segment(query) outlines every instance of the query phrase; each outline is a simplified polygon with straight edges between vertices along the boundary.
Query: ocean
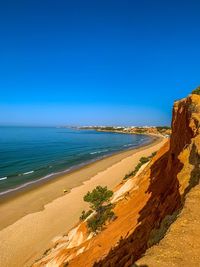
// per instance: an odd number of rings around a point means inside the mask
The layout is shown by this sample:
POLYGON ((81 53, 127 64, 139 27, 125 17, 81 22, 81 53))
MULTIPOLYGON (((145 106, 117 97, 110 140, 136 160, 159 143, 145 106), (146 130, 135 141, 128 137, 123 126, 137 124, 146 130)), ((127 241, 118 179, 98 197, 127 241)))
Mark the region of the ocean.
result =
POLYGON ((134 135, 103 132, 98 132, 94 130, 79 130, 67 128, 43 127, 0 127, 0 196, 4 195, 7 193, 14 191, 41 180, 55 178, 57 175, 69 172, 84 165, 120 151, 138 147, 151 141, 151 137, 144 135, 134 135))

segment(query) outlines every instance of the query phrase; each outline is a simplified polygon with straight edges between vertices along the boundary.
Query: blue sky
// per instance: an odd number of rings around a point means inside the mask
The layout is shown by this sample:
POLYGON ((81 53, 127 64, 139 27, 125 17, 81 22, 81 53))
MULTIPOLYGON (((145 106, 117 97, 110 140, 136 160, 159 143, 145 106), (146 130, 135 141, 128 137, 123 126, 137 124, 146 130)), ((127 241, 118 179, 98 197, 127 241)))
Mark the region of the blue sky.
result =
POLYGON ((173 101, 186 96, 191 90, 200 84, 200 22, 199 18, 200 8, 200 0, 181 1, 175 0, 162 1, 148 0, 89 0, 79 1, 53 0, 8 1, 0 1, 0 93, 0 125, 77 125, 94 124, 141 125, 159 125, 170 124, 173 101))

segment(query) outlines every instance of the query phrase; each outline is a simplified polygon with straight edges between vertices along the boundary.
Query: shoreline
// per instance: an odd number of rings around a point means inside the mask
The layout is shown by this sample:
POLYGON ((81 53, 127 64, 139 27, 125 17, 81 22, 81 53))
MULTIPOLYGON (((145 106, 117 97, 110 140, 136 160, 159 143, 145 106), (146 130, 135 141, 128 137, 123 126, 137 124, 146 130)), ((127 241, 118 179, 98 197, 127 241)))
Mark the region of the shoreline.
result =
MULTIPOLYGON (((116 151, 117 152, 112 152, 108 154, 106 154, 100 157, 89 160, 90 161, 83 162, 77 165, 72 166, 65 170, 53 173, 51 173, 39 178, 23 184, 19 184, 18 186, 13 188, 9 188, 4 191, 0 192, 0 205, 5 201, 10 198, 14 197, 14 196, 26 191, 31 190, 31 188, 37 187, 46 183, 50 182, 51 180, 55 180, 60 178, 64 176, 65 175, 70 174, 77 171, 82 169, 83 168, 88 167, 93 164, 97 162, 111 157, 125 152, 134 150, 148 145, 152 143, 158 139, 163 137, 149 135, 145 134, 149 137, 151 137, 148 142, 139 145, 134 147, 134 146, 116 151)), ((126 133, 122 133, 120 134, 124 134, 126 133)), ((116 132, 111 132, 114 133, 116 132)))
POLYGON ((0 212, 4 214, 4 218, 0 222, 0 230, 8 226, 21 218, 25 215, 35 212, 42 211, 46 204, 50 203, 56 199, 70 193, 73 188, 80 186, 86 181, 89 180, 100 172, 108 168, 127 157, 128 157, 146 148, 149 148, 163 140, 164 138, 157 136, 153 136, 151 140, 147 143, 141 145, 136 148, 128 149, 114 153, 110 155, 103 157, 78 168, 77 169, 73 169, 66 173, 52 177, 48 179, 40 179, 29 185, 21 188, 19 190, 13 191, 0 197, 0 212), (21 209, 23 198, 26 197, 31 201, 33 200, 33 197, 29 196, 31 194, 38 198, 37 204, 32 203, 30 207, 25 207, 21 209), (55 184, 58 189, 50 190, 50 194, 48 194, 48 188, 55 184), (10 207, 15 203, 16 208, 14 212, 12 208, 9 212, 10 207), (82 178, 74 180, 75 176, 82 174, 82 178), (66 193, 62 192, 67 189, 66 193), (40 191, 38 195, 36 191, 40 191))
POLYGON ((89 191, 98 185, 107 186, 112 189, 122 181, 125 174, 133 170, 142 156, 148 156, 153 152, 157 150, 166 142, 166 138, 154 138, 150 144, 132 150, 124 151, 97 161, 71 173, 62 176, 47 182, 41 185, 4 200, 0 207, 0 212, 4 215, 0 222, 0 236, 1 242, 0 247, 1 251, 0 264, 4 264, 8 267, 12 267, 14 261, 16 267, 29 266, 44 253, 45 249, 50 248, 52 239, 69 231, 77 222, 82 210, 88 208, 88 204, 83 201, 83 196, 89 191), (63 188, 67 188, 69 193, 63 195, 63 188))

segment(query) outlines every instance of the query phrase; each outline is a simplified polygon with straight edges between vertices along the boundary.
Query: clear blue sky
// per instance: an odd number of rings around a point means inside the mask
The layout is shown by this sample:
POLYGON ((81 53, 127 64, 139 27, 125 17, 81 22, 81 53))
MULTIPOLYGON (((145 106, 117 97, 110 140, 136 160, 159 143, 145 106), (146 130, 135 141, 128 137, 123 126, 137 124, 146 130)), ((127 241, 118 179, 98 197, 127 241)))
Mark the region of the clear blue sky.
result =
POLYGON ((194 88, 200 84, 200 0, 157 0, 82 0, 78 1, 56 0, 16 0, 0 1, 0 124, 32 125, 93 124, 161 125, 170 124, 172 104, 174 100, 184 97, 194 88))

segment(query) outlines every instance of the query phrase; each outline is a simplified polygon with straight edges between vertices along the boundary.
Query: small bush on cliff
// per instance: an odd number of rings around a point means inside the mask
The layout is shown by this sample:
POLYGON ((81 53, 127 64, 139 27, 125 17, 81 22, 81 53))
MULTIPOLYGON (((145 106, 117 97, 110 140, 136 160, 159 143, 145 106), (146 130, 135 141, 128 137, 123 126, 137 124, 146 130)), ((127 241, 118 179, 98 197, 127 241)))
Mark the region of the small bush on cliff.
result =
POLYGON ((152 153, 151 156, 152 157, 153 157, 158 153, 156 151, 152 153))
POLYGON ((124 176, 124 179, 127 179, 132 176, 135 176, 137 172, 138 172, 142 165, 150 161, 150 159, 156 155, 156 152, 154 152, 150 155, 152 156, 146 157, 141 157, 138 164, 137 165, 134 170, 135 171, 133 171, 129 173, 124 176))
POLYGON ((83 209, 81 216, 80 215, 80 220, 84 221, 93 211, 92 210, 88 210, 87 212, 84 210, 83 209))
POLYGON ((98 233, 96 232, 101 231, 106 222, 109 221, 115 217, 115 215, 113 211, 112 212, 113 205, 109 205, 111 206, 106 206, 100 211, 102 212, 98 212, 87 221, 88 226, 89 230, 95 233, 98 233))
POLYGON ((84 197, 84 201, 90 203, 90 206, 92 210, 98 211, 102 208, 103 204, 109 202, 110 198, 112 197, 113 193, 112 191, 107 189, 107 187, 105 187, 97 186, 92 192, 88 192, 84 197))
POLYGON ((115 217, 115 215, 113 211, 112 212, 113 206, 110 202, 110 198, 112 197, 113 193, 112 191, 107 189, 107 187, 105 187, 97 186, 92 192, 88 192, 84 197, 84 201, 88 202, 90 204, 90 208, 95 212, 93 216, 87 220, 87 224, 90 231, 97 233, 97 232, 102 230, 103 225, 105 225, 106 221, 110 220, 115 217))
POLYGON ((140 159, 140 163, 143 164, 147 163, 150 159, 150 157, 141 157, 140 159))
POLYGON ((200 95, 200 86, 198 86, 194 91, 193 89, 192 94, 195 94, 200 95))

